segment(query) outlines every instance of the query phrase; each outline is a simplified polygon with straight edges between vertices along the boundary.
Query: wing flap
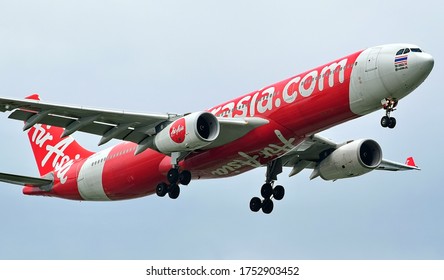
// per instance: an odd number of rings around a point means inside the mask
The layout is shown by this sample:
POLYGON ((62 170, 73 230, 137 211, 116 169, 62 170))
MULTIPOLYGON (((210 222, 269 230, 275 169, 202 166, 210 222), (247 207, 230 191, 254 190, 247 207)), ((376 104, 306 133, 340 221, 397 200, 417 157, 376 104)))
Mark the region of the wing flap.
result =
POLYGON ((334 142, 327 138, 315 134, 310 136, 305 139, 290 151, 282 157, 283 165, 289 167, 293 167, 294 169, 290 174, 294 175, 298 173, 305 168, 300 169, 304 164, 307 168, 313 165, 310 163, 316 163, 320 160, 322 153, 335 149, 340 145, 334 142))

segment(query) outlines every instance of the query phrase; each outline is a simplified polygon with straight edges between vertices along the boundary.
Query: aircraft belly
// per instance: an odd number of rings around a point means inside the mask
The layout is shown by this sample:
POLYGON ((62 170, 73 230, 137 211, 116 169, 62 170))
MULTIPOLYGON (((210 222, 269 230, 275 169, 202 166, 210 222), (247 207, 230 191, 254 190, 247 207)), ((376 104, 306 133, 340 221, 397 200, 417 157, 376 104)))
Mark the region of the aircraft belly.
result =
POLYGON ((252 131, 245 136, 229 144, 193 155, 186 159, 183 168, 190 170, 194 178, 217 178, 233 176, 264 165, 289 151, 302 140, 293 136, 292 132, 286 128, 274 122, 267 124, 252 131))
POLYGON ((150 149, 148 149, 138 155, 134 155, 137 145, 129 142, 124 142, 114 147, 109 154, 104 166, 102 177, 102 183, 104 191, 107 197, 112 200, 121 200, 142 197, 154 193, 157 184, 165 180, 166 176, 159 171, 160 162, 165 158, 170 158, 162 154, 150 149))

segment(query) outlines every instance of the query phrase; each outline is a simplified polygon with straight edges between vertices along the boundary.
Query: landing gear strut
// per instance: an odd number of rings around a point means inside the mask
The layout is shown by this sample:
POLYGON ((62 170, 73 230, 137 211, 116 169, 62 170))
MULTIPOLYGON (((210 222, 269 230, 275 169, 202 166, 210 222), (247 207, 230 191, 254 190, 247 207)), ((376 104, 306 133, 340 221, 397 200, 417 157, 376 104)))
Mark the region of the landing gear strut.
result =
POLYGON ((381 118, 381 126, 385 128, 387 127, 391 129, 395 127, 396 125, 396 120, 394 117, 390 117, 391 112, 393 112, 398 103, 397 99, 387 98, 385 99, 385 103, 383 103, 383 107, 386 112, 386 115, 381 118))
POLYGON ((180 189, 179 185, 188 185, 190 182, 192 177, 190 171, 184 170, 180 172, 178 162, 181 157, 180 153, 173 153, 171 156, 172 164, 172 168, 168 172, 166 178, 169 184, 162 182, 157 185, 156 190, 156 194, 161 197, 164 197, 167 193, 171 199, 177 199, 180 193, 180 189))
POLYGON ((282 200, 285 194, 285 190, 283 186, 279 185, 273 187, 274 183, 277 179, 277 175, 282 172, 282 163, 281 159, 277 159, 267 164, 266 181, 261 188, 261 196, 264 198, 254 197, 250 200, 250 210, 254 212, 258 212, 261 208, 264 214, 270 214, 273 210, 274 204, 272 199, 277 200, 282 200))

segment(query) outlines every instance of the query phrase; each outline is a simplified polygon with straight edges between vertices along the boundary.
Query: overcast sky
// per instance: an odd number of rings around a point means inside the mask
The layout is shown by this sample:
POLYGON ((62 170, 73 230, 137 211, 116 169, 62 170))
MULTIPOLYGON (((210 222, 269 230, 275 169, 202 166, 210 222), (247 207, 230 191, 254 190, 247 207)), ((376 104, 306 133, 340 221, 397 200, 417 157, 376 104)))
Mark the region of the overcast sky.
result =
MULTIPOLYGON (((365 48, 382 44, 403 42, 416 44, 435 57, 435 67, 428 79, 416 91, 400 102, 394 115, 399 122, 394 130, 382 129, 379 123, 383 110, 320 133, 338 142, 351 139, 372 138, 382 145, 385 158, 402 162, 411 154, 423 171, 393 173, 376 171, 361 177, 333 182, 308 179, 309 170, 288 179, 289 169, 279 176, 279 183, 286 187, 286 198, 276 204, 272 215, 250 212, 248 205, 251 197, 259 195, 265 172, 264 167, 229 179, 193 182, 182 190, 180 197, 175 201, 154 196, 119 202, 78 202, 51 198, 23 196, 20 187, 0 183, 0 259, 444 259, 444 192, 442 179, 443 95, 439 82, 444 76, 442 65, 443 39, 443 4, 437 1, 281 1, 69 1, 0 1, 0 96, 19 98, 38 92, 45 101, 74 105, 145 112, 172 112, 183 113, 201 110, 365 48)), ((33 176, 38 174, 27 137, 22 131, 22 123, 7 119, 7 113, 0 116, 0 171, 33 176)), ((99 137, 76 133, 75 137, 89 149, 98 150, 99 137)))

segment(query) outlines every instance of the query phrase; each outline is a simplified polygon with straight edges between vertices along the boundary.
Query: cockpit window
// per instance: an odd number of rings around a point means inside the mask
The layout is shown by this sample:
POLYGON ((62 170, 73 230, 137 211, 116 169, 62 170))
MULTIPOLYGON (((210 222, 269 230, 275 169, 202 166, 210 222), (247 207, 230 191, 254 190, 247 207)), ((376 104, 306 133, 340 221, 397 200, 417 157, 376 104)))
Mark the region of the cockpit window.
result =
POLYGON ((414 52, 421 52, 423 51, 419 48, 411 48, 411 51, 414 52))
POLYGON ((406 54, 410 52, 410 49, 408 48, 406 48, 403 53, 404 54, 406 54))
POLYGON ((396 55, 400 55, 403 54, 404 50, 405 49, 403 49, 399 50, 396 54, 396 55))

